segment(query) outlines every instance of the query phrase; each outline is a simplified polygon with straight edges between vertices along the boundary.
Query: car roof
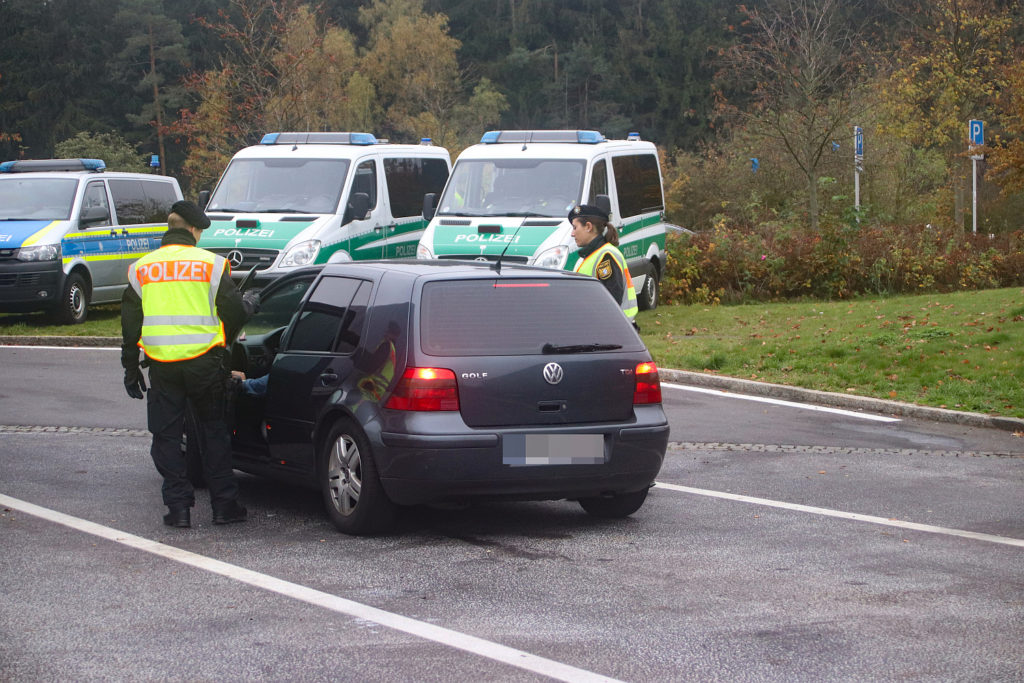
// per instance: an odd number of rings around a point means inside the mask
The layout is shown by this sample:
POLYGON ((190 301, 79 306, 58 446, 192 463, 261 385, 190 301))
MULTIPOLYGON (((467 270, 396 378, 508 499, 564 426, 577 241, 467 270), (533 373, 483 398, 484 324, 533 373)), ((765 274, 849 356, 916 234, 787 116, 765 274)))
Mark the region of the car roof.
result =
POLYGON ((349 262, 323 265, 322 273, 334 275, 352 275, 359 271, 394 272, 403 273, 415 277, 437 277, 445 279, 472 279, 484 277, 565 279, 593 279, 573 272, 511 263, 502 263, 499 271, 495 269, 495 263, 453 259, 435 260, 411 259, 393 259, 349 262))
POLYGON ((59 179, 64 178, 79 179, 83 178, 92 179, 138 179, 153 180, 161 182, 176 183, 177 181, 175 177, 152 174, 129 172, 107 171, 100 172, 85 170, 77 171, 36 171, 5 174, 0 174, 0 180, 9 179, 27 179, 38 178, 59 179))
POLYGON ((293 145, 281 144, 259 144, 241 149, 234 155, 234 159, 284 158, 307 159, 351 159, 372 154, 388 155, 399 154, 410 156, 417 156, 441 158, 451 158, 447 148, 431 145, 423 145, 380 143, 369 145, 354 145, 302 143, 293 145))
POLYGON ((457 160, 511 158, 548 159, 566 159, 573 160, 590 159, 601 154, 627 152, 656 154, 657 150, 655 145, 650 141, 606 140, 598 143, 548 143, 544 142, 518 143, 478 143, 467 148, 459 155, 457 160))

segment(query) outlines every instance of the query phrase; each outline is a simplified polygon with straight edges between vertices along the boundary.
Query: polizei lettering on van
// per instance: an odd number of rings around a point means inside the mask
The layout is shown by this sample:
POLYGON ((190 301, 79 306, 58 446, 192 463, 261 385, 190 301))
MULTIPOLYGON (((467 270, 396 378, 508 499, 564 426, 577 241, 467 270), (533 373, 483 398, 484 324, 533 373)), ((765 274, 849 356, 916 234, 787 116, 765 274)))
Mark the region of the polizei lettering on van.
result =
POLYGON ((255 237, 268 238, 274 236, 274 230, 255 228, 218 228, 211 233, 215 236, 234 237, 255 237))
POLYGON ((483 234, 469 233, 467 234, 459 234, 455 236, 454 241, 458 242, 462 241, 467 242, 481 242, 514 243, 518 244, 521 238, 517 235, 483 234))

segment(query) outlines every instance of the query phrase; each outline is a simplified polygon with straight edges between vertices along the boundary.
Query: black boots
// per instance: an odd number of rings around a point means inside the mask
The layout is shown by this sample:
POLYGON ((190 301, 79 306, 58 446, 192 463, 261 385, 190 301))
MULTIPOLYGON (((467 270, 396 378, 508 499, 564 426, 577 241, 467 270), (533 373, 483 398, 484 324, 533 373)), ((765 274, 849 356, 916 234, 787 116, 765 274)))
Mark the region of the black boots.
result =
POLYGON ((190 519, 190 510, 187 506, 180 508, 168 508, 168 513, 164 515, 163 520, 165 525, 180 528, 188 528, 191 526, 190 519))
POLYGON ((220 525, 247 521, 247 509, 241 505, 237 501, 233 501, 220 509, 213 509, 213 524, 220 525))

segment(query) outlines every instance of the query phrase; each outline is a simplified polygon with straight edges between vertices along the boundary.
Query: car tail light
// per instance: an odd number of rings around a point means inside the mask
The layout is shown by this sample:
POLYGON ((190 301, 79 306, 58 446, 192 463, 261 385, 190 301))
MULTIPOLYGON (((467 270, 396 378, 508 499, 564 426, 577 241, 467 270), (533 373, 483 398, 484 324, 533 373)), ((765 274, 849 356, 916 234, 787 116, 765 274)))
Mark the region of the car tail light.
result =
POLYGON ((637 365, 635 371, 636 382, 633 401, 634 405, 662 403, 662 396, 659 373, 656 364, 652 362, 645 362, 637 365))
POLYGON ((458 389, 454 372, 448 369, 410 367, 406 369, 385 407, 396 410, 417 411, 459 411, 458 389))

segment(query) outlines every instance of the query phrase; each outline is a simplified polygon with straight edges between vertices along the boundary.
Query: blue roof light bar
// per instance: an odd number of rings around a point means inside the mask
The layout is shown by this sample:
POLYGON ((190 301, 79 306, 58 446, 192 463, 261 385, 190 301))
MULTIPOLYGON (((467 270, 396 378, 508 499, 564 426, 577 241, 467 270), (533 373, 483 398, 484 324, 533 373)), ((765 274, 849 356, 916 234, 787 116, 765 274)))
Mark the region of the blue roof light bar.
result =
POLYGON ((595 144, 606 141, 605 136, 598 131, 588 130, 513 130, 509 131, 487 131, 481 138, 480 143, 485 144, 508 143, 564 143, 595 144))
POLYGON ((75 172, 79 171, 98 172, 105 170, 106 166, 104 161, 100 159, 81 158, 77 159, 54 159, 32 160, 17 160, 0 163, 0 173, 39 172, 75 172))
POLYGON ((377 144, 378 140, 373 134, 360 132, 277 132, 265 134, 259 143, 264 145, 287 144, 343 144, 364 146, 377 144))

